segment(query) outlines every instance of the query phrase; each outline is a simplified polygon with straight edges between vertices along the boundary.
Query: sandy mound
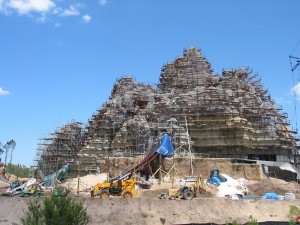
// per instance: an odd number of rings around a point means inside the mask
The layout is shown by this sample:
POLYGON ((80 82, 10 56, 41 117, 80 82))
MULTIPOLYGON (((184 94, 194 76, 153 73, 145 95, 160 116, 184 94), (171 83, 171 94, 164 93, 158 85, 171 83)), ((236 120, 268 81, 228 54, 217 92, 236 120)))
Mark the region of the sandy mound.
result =
POLYGON ((291 192, 295 194, 296 198, 300 198, 300 189, 299 185, 295 182, 287 182, 283 180, 274 178, 270 178, 267 180, 265 180, 261 182, 255 181, 250 181, 247 183, 247 187, 249 191, 249 195, 253 195, 260 196, 268 192, 274 192, 278 194, 279 195, 283 195, 288 192, 291 192))
POLYGON ((105 173, 97 175, 87 175, 82 177, 69 179, 63 184, 63 186, 68 188, 69 189, 73 192, 76 193, 79 185, 79 192, 89 192, 91 188, 95 186, 98 183, 102 183, 107 181, 107 174, 105 173))

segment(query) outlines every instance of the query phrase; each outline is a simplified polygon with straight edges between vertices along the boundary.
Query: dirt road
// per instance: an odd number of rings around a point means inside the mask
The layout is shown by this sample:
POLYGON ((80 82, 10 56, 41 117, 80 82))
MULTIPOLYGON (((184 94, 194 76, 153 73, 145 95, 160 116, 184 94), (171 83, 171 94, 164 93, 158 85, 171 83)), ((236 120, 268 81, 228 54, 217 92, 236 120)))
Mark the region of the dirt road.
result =
MULTIPOLYGON (((128 200, 121 197, 110 197, 109 199, 91 198, 87 198, 78 197, 84 200, 88 210, 91 225, 102 224, 110 225, 114 224, 118 225, 131 224, 147 225, 176 224, 199 223, 211 222, 220 223, 232 222, 234 219, 241 223, 245 223, 251 220, 252 218, 258 221, 287 221, 287 216, 289 212, 290 205, 294 205, 300 208, 300 200, 291 201, 259 200, 232 200, 221 198, 197 198, 190 201, 186 201, 178 199, 174 201, 168 200, 162 200, 155 198, 136 197, 128 200)), ((31 198, 26 198, 16 197, 12 198, 6 197, 0 197, 0 225, 14 225, 21 224, 20 219, 23 215, 23 210, 26 209, 26 203, 31 198)))

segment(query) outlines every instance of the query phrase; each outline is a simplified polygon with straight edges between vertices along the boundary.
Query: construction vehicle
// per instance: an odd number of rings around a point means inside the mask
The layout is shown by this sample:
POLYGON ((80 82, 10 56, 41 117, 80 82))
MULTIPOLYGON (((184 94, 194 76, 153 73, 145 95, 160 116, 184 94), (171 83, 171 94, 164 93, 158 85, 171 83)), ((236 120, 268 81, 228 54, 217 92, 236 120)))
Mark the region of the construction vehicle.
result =
POLYGON ((174 200, 177 198, 182 198, 185 200, 191 200, 199 194, 202 194, 206 192, 206 185, 202 176, 199 176, 192 186, 182 186, 175 188, 170 188, 168 191, 168 193, 163 193, 158 197, 161 199, 167 199, 174 200))
POLYGON ((125 198, 130 198, 137 195, 137 193, 135 189, 136 180, 132 179, 130 179, 123 181, 121 180, 108 182, 104 183, 97 183, 91 191, 91 197, 94 197, 98 195, 102 198, 106 198, 110 196, 110 195, 115 196, 122 196, 125 198))
POLYGON ((11 188, 7 189, 6 194, 7 196, 11 196, 11 197, 22 193, 26 186, 25 184, 21 184, 20 182, 16 181, 17 182, 12 182, 10 183, 10 187, 11 188))
POLYGON ((44 195, 44 191, 41 186, 40 184, 36 183, 30 186, 30 188, 26 187, 25 187, 21 194, 21 197, 36 196, 40 196, 44 195))

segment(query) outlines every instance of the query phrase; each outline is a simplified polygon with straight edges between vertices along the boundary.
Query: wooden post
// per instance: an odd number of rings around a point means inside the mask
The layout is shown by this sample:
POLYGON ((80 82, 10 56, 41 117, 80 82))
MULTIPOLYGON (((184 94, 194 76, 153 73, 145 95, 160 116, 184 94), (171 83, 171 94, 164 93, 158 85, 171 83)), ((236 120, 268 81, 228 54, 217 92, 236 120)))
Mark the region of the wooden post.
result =
POLYGON ((77 176, 78 181, 77 179, 77 195, 79 195, 79 190, 80 182, 80 178, 81 166, 81 162, 79 157, 78 173, 77 176))
POLYGON ((161 155, 159 155, 159 184, 161 185, 162 174, 161 173, 161 155))

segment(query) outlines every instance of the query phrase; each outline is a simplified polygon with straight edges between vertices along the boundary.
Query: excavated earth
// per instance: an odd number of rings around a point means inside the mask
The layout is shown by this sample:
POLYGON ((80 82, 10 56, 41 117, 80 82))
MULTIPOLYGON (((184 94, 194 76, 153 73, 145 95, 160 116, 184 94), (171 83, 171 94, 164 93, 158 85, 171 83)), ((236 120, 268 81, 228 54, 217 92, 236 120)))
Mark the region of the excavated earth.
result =
MULTIPOLYGON (((121 197, 110 197, 107 199, 91 198, 87 195, 75 197, 84 201, 84 204, 87 208, 90 219, 89 224, 93 225, 100 224, 105 224, 109 225, 114 224, 118 225, 131 224, 147 225, 174 224, 209 223, 225 224, 235 220, 242 224, 255 219, 260 222, 267 221, 288 221, 287 217, 291 206, 293 205, 300 208, 300 194, 299 185, 295 182, 286 182, 275 178, 271 178, 266 181, 249 181, 247 186, 251 195, 261 195, 266 192, 275 192, 282 195, 290 191, 296 195, 297 199, 293 201, 284 200, 280 201, 266 199, 254 200, 235 200, 213 197, 213 192, 194 199, 190 201, 178 199, 174 200, 162 200, 156 197, 167 189, 158 187, 144 191, 138 196, 128 200, 121 197)), ((20 219, 24 214, 24 210, 27 210, 27 201, 38 199, 37 197, 21 198, 23 197, 8 197, 0 196, 0 224, 12 224, 14 225, 21 224, 20 219)))
MULTIPOLYGON (((295 182, 287 182, 283 180, 274 178, 269 178, 261 180, 258 179, 259 170, 255 170, 257 166, 248 165, 232 166, 223 162, 215 161, 210 165, 205 165, 206 168, 218 167, 236 179, 242 177, 248 179, 246 185, 249 191, 249 195, 256 196, 260 196, 267 192, 274 192, 280 195, 285 195, 285 193, 294 193, 297 200, 289 201, 285 200, 279 201, 266 199, 254 200, 234 200, 216 197, 217 188, 212 185, 206 193, 190 201, 178 199, 174 200, 162 200, 157 197, 161 193, 167 191, 171 184, 170 183, 156 184, 149 189, 140 189, 140 193, 138 196, 128 200, 121 197, 109 197, 108 199, 90 198, 88 194, 77 196, 78 200, 82 200, 87 209, 90 219, 89 224, 94 225, 98 224, 117 225, 131 224, 148 225, 172 224, 211 223, 224 224, 236 221, 243 224, 254 219, 260 222, 267 221, 288 221, 287 217, 291 206, 295 206, 300 208, 300 191, 299 184, 295 182)), ((7 184, 0 181, 0 225, 14 225, 21 224, 21 219, 27 209, 27 203, 32 200, 42 200, 43 197, 31 197, 23 198, 18 196, 12 197, 1 196, 6 190, 7 184)), ((209 170, 204 170, 203 168, 196 168, 198 173, 204 174, 204 178, 209 175, 209 170)), ((3 175, 1 170, 0 176, 4 179, 8 177, 3 175)), ((181 164, 181 169, 186 167, 181 164)))

